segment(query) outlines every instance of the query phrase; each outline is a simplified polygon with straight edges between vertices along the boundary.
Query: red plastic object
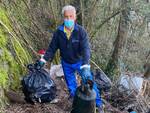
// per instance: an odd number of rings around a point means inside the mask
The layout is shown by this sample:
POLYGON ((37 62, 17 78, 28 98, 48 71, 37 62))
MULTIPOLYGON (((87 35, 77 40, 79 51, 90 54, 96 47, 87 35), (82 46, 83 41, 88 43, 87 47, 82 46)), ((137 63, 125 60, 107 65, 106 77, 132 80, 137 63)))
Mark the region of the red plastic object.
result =
POLYGON ((46 51, 43 49, 41 50, 40 51, 39 49, 38 54, 44 55, 46 51))

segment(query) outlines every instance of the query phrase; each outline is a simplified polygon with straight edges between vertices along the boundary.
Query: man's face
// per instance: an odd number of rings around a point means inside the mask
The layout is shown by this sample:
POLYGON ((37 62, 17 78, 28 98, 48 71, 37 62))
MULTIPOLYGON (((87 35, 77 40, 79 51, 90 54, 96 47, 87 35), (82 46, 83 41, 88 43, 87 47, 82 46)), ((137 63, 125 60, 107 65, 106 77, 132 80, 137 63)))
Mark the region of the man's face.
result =
POLYGON ((64 13, 64 20, 74 20, 75 22, 76 18, 76 15, 74 11, 70 10, 66 10, 64 13))

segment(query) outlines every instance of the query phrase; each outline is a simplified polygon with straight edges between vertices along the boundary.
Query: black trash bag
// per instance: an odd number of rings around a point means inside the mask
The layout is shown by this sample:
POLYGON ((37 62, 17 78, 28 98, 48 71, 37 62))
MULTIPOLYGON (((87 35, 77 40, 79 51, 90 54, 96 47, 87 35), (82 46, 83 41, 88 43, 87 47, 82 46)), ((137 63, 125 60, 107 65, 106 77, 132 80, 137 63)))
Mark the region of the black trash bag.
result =
POLYGON ((56 86, 54 82, 50 77, 48 72, 41 68, 41 70, 38 66, 36 62, 35 66, 34 64, 30 64, 26 67, 29 69, 29 74, 26 76, 24 76, 21 82, 22 84, 22 90, 25 96, 25 100, 29 103, 35 104, 33 103, 37 102, 43 103, 47 102, 50 102, 52 100, 56 97, 56 86))
POLYGON ((101 70, 96 69, 96 71, 94 75, 95 79, 95 81, 99 90, 103 90, 104 92, 108 92, 110 90, 111 86, 111 84, 112 84, 110 80, 105 73, 101 70))

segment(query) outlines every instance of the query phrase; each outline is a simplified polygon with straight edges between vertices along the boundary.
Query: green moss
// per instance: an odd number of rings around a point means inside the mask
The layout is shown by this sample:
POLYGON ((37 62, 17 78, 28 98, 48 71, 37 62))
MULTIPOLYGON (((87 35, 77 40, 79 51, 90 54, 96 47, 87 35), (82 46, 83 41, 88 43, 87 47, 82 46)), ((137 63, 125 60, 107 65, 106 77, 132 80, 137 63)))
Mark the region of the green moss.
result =
POLYGON ((7 84, 8 76, 7 75, 7 71, 5 69, 1 68, 0 71, 0 86, 4 87, 5 88, 7 84))
MULTIPOLYGON (((0 9, 0 24, 1 22, 0 29, 0 87, 6 88, 17 89, 20 87, 20 78, 23 74, 24 75, 25 70, 24 66, 30 62, 31 62, 31 57, 29 53, 28 52, 25 47, 24 48, 21 42, 22 40, 18 38, 12 30, 10 22, 8 17, 7 16, 7 12, 1 8, 0 9), (12 48, 7 48, 8 46, 12 48), (9 45, 8 43, 9 41, 9 45)), ((1 101, 1 97, 0 95, 0 99, 1 101)))
POLYGON ((9 19, 8 19, 6 11, 4 9, 3 10, 1 6, 0 8, 0 21, 2 21, 10 30, 11 28, 11 27, 10 24, 11 26, 9 19))
POLYGON ((13 42, 13 46, 15 50, 17 56, 19 60, 22 65, 26 64, 28 62, 29 64, 29 59, 30 57, 20 43, 20 42, 17 41, 19 40, 13 40, 12 44, 13 42))
POLYGON ((7 39, 5 37, 5 33, 3 32, 5 32, 2 28, 1 26, 0 28, 0 47, 4 46, 2 47, 6 46, 7 42, 7 39))
MULTIPOLYGON (((20 85, 20 80, 19 79, 23 72, 22 68, 20 66, 16 61, 10 52, 5 48, 3 50, 3 55, 2 55, 0 60, 2 61, 0 62, 5 62, 5 66, 6 66, 8 67, 4 69, 7 74, 6 76, 8 77, 9 75, 9 80, 7 79, 8 80, 7 83, 9 83, 10 87, 13 89, 18 89, 19 83, 20 85)), ((3 66, 4 68, 4 65, 3 66)))

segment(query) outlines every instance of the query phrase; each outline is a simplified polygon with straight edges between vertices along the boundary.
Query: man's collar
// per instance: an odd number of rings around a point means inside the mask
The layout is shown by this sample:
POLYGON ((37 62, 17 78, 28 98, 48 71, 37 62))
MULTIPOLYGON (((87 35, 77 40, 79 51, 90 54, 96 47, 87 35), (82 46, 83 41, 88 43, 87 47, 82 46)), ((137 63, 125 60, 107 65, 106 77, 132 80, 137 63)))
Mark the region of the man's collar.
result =
POLYGON ((64 31, 65 33, 70 32, 72 32, 74 29, 74 25, 73 28, 72 28, 68 30, 64 25, 64 31))

